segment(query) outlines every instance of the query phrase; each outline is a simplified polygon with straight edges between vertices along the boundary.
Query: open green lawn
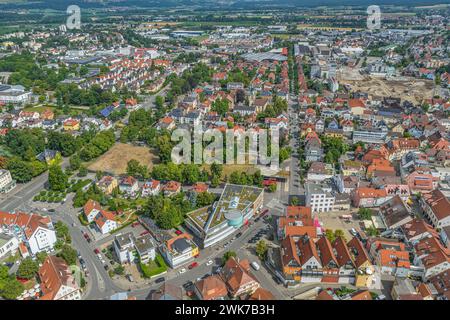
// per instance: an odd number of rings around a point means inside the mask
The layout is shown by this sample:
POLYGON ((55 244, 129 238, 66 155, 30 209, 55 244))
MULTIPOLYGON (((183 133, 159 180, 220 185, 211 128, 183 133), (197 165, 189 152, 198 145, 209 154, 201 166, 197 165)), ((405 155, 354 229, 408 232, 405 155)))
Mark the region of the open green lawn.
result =
POLYGON ((140 265, 141 270, 144 278, 150 278, 167 271, 167 266, 163 258, 160 254, 157 254, 155 259, 154 261, 150 260, 149 263, 145 264, 141 262, 140 265))

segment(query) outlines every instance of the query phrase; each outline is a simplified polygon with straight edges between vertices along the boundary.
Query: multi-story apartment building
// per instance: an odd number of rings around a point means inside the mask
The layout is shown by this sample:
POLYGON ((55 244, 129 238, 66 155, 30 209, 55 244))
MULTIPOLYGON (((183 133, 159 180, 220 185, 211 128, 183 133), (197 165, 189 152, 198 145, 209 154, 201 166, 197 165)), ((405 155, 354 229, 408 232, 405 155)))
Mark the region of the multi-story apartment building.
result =
POLYGON ((313 212, 324 212, 331 211, 335 201, 335 196, 331 192, 331 187, 326 186, 313 183, 307 183, 305 192, 306 194, 306 206, 311 207, 313 212))
POLYGON ((16 185, 16 181, 12 179, 11 175, 9 171, 4 169, 1 169, 0 172, 0 193, 7 193, 13 189, 16 185))

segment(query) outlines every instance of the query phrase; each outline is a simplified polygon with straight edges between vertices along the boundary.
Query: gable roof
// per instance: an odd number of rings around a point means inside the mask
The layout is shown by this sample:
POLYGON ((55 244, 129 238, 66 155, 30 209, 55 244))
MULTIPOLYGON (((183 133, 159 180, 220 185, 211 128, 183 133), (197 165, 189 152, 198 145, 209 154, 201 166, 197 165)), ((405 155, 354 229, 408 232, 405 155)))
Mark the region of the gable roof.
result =
POLYGON ((249 265, 248 260, 243 260, 239 262, 232 256, 225 264, 221 272, 222 278, 231 292, 234 293, 238 291, 241 287, 245 287, 252 283, 258 283, 256 279, 250 274, 249 269, 249 265))
POLYGON ((41 283, 40 285, 43 296, 39 299, 44 300, 53 300, 58 292, 62 286, 69 286, 76 289, 78 288, 70 270, 68 266, 64 260, 55 256, 48 256, 40 268, 38 272, 41 283))
POLYGON ((342 237, 337 237, 333 243, 332 248, 333 246, 335 256, 338 262, 340 267, 345 266, 345 265, 351 263, 349 264, 354 265, 354 263, 352 259, 348 248, 344 238, 342 237))

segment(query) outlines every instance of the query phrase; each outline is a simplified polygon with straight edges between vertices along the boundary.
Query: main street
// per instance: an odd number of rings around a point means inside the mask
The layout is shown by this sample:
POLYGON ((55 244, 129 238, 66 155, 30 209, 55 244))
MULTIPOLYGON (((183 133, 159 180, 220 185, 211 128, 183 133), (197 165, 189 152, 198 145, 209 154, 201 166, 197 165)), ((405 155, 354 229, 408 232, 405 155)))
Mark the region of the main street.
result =
POLYGON ((290 134, 291 138, 289 142, 289 147, 290 145, 292 151, 291 155, 290 164, 289 193, 290 197, 294 196, 297 197, 302 198, 304 194, 304 190, 300 180, 299 172, 299 168, 298 149, 300 139, 299 134, 300 134, 298 116, 298 112, 296 112, 295 105, 296 103, 292 96, 290 97, 288 105, 289 126, 290 130, 290 134))

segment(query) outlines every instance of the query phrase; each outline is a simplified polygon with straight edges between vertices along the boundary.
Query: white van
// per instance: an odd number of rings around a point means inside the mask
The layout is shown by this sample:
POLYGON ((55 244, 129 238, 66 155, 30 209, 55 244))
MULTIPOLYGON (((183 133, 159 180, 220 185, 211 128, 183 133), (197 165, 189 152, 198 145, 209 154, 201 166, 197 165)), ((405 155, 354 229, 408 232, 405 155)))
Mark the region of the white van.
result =
POLYGON ((251 265, 257 272, 260 268, 259 264, 256 262, 252 262, 251 265))

